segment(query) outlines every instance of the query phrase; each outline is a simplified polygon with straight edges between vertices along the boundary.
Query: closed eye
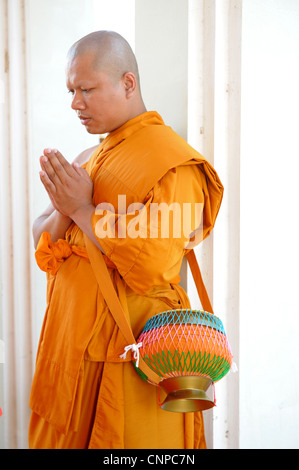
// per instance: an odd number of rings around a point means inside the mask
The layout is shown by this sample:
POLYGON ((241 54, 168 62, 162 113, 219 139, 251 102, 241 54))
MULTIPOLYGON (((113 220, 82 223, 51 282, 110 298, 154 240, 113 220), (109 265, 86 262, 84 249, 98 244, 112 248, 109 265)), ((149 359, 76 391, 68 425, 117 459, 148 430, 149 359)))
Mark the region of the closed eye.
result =
MULTIPOLYGON (((93 90, 94 89, 90 88, 88 89, 81 89, 81 92, 85 94, 86 94, 93 90)), ((75 92, 74 90, 70 89, 69 88, 68 93, 71 94, 73 96, 75 92)))

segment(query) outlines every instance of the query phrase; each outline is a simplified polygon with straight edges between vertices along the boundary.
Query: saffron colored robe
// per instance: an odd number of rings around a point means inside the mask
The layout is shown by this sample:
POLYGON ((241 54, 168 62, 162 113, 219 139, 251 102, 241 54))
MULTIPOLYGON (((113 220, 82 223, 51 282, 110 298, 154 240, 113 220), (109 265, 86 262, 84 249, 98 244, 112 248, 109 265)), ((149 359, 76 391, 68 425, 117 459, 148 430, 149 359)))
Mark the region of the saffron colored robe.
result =
MULTIPOLYGON (((31 448, 174 449, 206 448, 202 413, 175 413, 164 411, 159 407, 160 389, 143 381, 132 367, 130 351, 124 359, 120 357, 127 345, 104 301, 86 252, 83 232, 73 223, 63 239, 53 244, 48 233, 42 235, 36 251, 36 259, 40 268, 47 272, 47 306, 40 339, 30 399, 32 413, 29 432, 29 444, 31 448)), ((104 258, 123 307, 128 312, 136 340, 149 317, 165 310, 190 307, 187 295, 179 284, 182 260, 195 236, 199 235, 196 244, 211 233, 221 204, 223 188, 216 172, 206 160, 165 124, 157 112, 146 112, 128 122, 107 136, 85 166, 94 184, 93 202, 97 209, 91 219, 93 230, 105 252, 104 258), (150 217, 150 208, 163 202, 169 206, 174 203, 200 204, 202 221, 200 231, 198 217, 190 215, 190 236, 181 230, 180 235, 162 236, 158 229, 158 236, 149 236, 153 223, 150 217), (137 224, 133 203, 137 203, 139 219, 137 224), (124 233, 129 227, 132 231, 124 233)))

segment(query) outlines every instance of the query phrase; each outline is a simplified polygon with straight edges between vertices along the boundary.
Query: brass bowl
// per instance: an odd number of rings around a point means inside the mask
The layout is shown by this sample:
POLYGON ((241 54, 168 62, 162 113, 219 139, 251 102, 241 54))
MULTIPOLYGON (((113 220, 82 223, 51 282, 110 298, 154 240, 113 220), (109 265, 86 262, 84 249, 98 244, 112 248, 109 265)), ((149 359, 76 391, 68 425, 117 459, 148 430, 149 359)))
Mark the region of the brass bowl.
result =
POLYGON ((211 379, 207 377, 197 376, 179 376, 177 377, 173 377, 162 380, 159 385, 167 395, 161 406, 162 409, 166 411, 179 412, 181 413, 201 411, 209 409, 215 406, 214 400, 209 397, 207 393, 208 389, 213 383, 211 379))

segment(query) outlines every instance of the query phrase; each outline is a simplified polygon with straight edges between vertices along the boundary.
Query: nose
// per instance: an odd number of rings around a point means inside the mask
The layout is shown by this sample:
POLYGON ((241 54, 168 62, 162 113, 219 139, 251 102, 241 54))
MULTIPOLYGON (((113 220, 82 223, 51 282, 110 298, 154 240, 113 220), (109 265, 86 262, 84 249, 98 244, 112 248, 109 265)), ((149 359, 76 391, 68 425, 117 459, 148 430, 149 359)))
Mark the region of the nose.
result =
POLYGON ((71 107, 74 110, 81 110, 85 109, 85 105, 84 100, 82 94, 80 94, 76 91, 75 91, 72 98, 71 107))

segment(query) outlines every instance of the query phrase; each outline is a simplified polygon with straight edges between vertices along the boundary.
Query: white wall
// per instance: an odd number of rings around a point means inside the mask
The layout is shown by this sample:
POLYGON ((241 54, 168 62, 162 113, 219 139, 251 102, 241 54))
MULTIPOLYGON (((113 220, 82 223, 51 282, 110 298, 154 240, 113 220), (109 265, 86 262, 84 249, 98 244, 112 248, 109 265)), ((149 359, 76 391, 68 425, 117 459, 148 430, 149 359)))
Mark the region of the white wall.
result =
POLYGON ((241 249, 240 282, 240 446, 244 448, 299 448, 299 346, 298 267, 299 261, 298 238, 298 183, 299 161, 298 139, 299 79, 299 2, 295 0, 243 0, 242 94, 241 199, 241 249))
POLYGON ((183 137, 187 138, 188 112, 188 89, 187 85, 188 77, 188 3, 184 0, 159 1, 137 0, 136 5, 135 28, 136 56, 138 61, 140 72, 142 94, 148 110, 155 110, 160 113, 166 124, 170 126, 183 137))

